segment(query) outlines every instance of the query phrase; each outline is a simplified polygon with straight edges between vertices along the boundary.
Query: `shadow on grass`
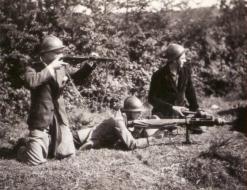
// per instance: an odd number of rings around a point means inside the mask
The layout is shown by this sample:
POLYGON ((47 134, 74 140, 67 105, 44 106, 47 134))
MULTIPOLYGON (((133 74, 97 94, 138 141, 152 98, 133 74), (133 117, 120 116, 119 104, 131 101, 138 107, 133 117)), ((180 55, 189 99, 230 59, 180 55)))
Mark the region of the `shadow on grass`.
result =
POLYGON ((2 147, 0 147, 0 158, 3 159, 14 159, 15 157, 15 155, 12 148, 2 147))

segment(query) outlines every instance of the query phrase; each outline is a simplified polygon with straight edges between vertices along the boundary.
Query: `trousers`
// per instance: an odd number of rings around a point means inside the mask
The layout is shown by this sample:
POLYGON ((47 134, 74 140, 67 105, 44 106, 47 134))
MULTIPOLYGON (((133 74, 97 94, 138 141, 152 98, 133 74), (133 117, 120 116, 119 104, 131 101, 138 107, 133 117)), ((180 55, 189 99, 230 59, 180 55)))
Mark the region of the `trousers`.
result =
POLYGON ((21 146, 18 150, 17 155, 17 160, 24 162, 31 165, 38 165, 43 163, 47 161, 48 154, 49 150, 49 145, 51 141, 50 135, 47 132, 38 130, 31 130, 29 134, 27 143, 25 146, 21 146))
POLYGON ((50 134, 47 130, 42 131, 37 129, 31 130, 30 131, 26 145, 19 148, 17 152, 17 160, 32 165, 38 165, 43 163, 47 161, 48 156, 59 158, 59 159, 70 156, 75 154, 75 147, 73 141, 72 133, 70 131, 69 127, 65 125, 61 125, 57 130, 60 130, 54 134, 54 132, 50 134))

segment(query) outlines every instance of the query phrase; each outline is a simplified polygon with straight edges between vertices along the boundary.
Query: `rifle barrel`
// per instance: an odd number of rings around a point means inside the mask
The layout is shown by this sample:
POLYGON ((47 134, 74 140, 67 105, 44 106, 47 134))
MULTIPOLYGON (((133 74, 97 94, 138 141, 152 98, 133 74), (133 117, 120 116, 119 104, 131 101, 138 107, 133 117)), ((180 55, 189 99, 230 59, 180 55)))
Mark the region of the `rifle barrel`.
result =
POLYGON ((116 61, 116 59, 110 58, 101 57, 97 57, 87 56, 88 57, 80 56, 65 56, 60 59, 64 61, 72 64, 76 64, 81 63, 88 60, 89 61, 107 62, 111 62, 116 61))

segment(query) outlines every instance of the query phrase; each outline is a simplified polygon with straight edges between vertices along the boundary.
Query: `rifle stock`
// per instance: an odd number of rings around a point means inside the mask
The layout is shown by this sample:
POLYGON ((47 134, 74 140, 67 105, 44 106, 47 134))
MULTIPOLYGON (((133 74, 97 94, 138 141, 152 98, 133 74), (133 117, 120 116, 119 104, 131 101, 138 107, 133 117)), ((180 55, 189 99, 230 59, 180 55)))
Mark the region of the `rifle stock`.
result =
POLYGON ((65 62, 75 65, 79 63, 81 63, 85 61, 90 61, 105 62, 111 62, 116 61, 116 59, 110 58, 99 57, 87 56, 86 57, 82 56, 65 56, 60 59, 63 60, 65 62))

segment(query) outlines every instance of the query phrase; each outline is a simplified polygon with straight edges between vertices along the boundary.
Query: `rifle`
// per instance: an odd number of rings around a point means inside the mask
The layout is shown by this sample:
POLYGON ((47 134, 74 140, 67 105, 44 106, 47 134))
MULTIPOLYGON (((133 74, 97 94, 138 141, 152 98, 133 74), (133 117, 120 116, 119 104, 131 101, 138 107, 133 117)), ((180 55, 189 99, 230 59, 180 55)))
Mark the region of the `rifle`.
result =
POLYGON ((116 61, 116 59, 110 58, 99 57, 91 56, 85 56, 87 57, 81 56, 65 56, 61 58, 62 61, 70 63, 70 64, 75 65, 79 63, 81 63, 85 61, 90 61, 105 62, 111 62, 116 61))
POLYGON ((128 126, 136 127, 136 128, 159 129, 166 129, 168 130, 172 128, 172 126, 176 125, 185 126, 186 128, 186 139, 185 143, 187 144, 191 144, 189 137, 189 130, 191 127, 206 126, 222 125, 229 124, 233 124, 233 122, 231 121, 226 121, 219 118, 209 117, 202 118, 196 117, 185 117, 187 118, 175 119, 151 119, 133 120, 128 122, 128 126))

